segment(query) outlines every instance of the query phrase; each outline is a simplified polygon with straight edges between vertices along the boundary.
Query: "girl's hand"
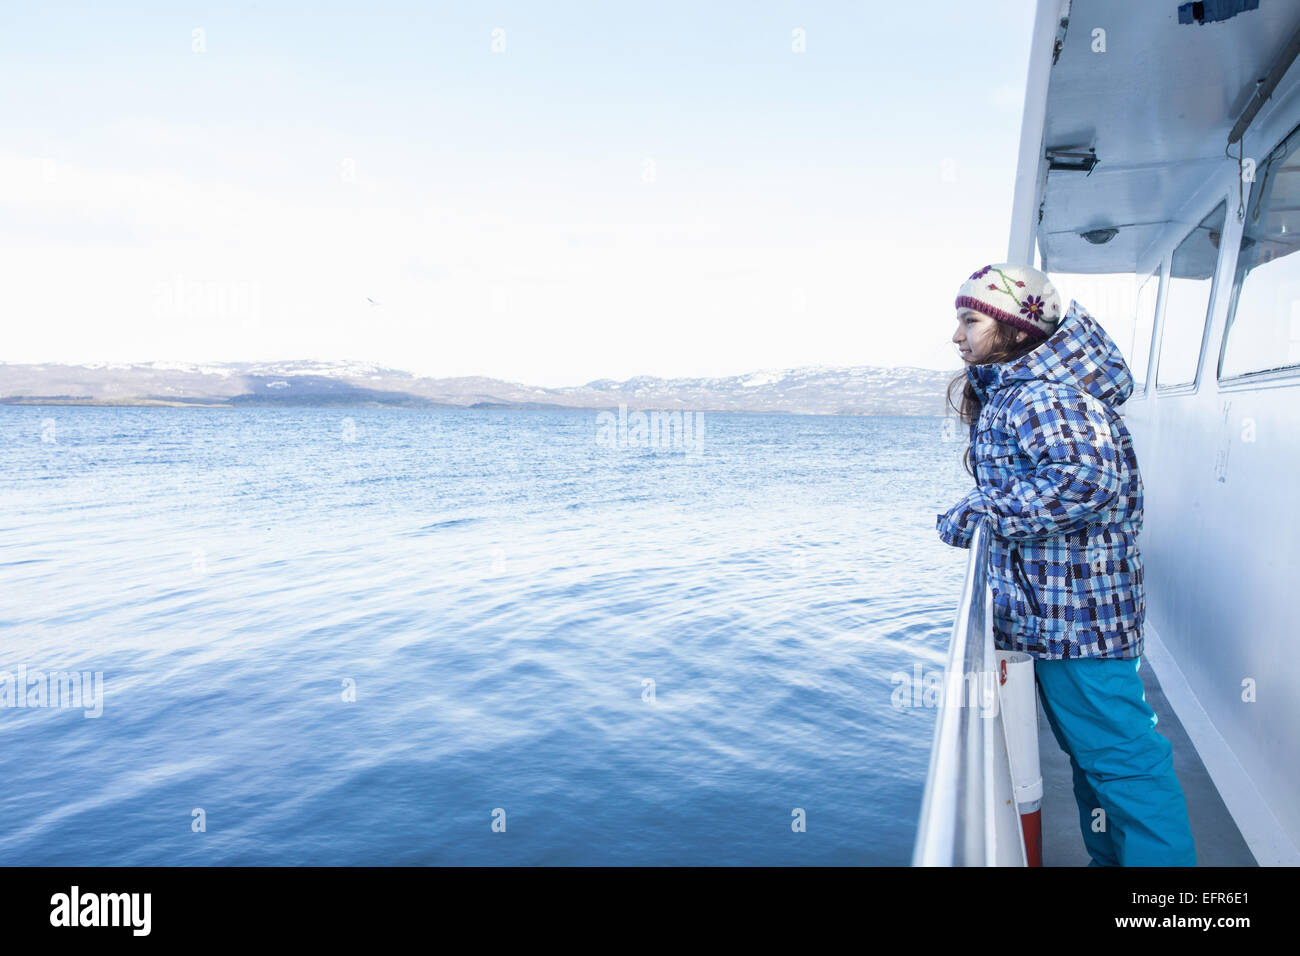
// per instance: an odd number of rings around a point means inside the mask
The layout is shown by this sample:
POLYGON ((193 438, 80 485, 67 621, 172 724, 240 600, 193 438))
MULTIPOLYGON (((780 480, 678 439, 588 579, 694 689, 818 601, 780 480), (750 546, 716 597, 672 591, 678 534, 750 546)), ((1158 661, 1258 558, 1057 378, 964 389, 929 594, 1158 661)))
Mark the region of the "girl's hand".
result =
POLYGON ((987 506, 977 488, 973 490, 968 495, 955 505, 945 514, 937 516, 937 528, 940 538, 946 543, 954 547, 969 548, 974 528, 974 520, 976 515, 986 512, 987 506))

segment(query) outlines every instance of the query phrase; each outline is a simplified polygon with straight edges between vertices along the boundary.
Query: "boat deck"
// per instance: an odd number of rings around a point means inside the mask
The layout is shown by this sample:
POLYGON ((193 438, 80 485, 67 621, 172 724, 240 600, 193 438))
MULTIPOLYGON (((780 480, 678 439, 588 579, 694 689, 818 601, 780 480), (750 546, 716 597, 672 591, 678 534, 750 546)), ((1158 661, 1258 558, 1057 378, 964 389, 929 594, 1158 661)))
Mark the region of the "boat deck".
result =
MULTIPOLYGON (((1195 841, 1198 866, 1256 866, 1257 862, 1228 811, 1193 744, 1168 702, 1148 659, 1144 657, 1138 673, 1143 677, 1147 700, 1158 717, 1157 729, 1172 743, 1175 772, 1184 791, 1195 841)), ((1080 832, 1077 806, 1073 792, 1070 758, 1062 751, 1038 701, 1040 766, 1044 791, 1042 806, 1042 850, 1044 866, 1087 866, 1090 860, 1080 832)))

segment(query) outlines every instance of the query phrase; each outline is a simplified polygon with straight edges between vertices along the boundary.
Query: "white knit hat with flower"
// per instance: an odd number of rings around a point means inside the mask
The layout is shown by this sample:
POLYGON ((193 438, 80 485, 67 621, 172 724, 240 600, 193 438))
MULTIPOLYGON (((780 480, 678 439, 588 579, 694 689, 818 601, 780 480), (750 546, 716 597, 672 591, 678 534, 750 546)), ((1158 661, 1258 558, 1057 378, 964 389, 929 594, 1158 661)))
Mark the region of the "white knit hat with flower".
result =
POLYGON ((1061 317, 1061 297, 1046 274, 1031 267, 999 263, 984 266, 973 274, 961 287, 956 298, 956 308, 973 310, 1028 332, 1035 338, 1045 338, 1054 331, 1061 317))

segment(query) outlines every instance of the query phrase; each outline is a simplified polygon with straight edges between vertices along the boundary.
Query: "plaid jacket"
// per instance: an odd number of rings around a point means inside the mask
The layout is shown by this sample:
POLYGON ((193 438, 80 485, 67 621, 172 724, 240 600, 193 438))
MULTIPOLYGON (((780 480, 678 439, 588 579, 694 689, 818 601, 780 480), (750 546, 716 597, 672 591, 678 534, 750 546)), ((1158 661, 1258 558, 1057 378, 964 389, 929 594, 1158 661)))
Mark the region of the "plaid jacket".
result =
POLYGON ((1050 660, 1073 658, 1133 658, 1141 655, 1144 614, 1143 571, 1137 540, 1143 513, 1142 485, 1131 437, 1116 409, 1133 391, 1133 378, 1117 346, 1084 308, 1073 301, 1053 334, 1035 350, 1009 363, 967 366, 967 375, 983 405, 971 432, 971 453, 977 486, 937 521, 940 538, 954 546, 969 547, 974 515, 986 515, 990 525, 990 574, 996 647, 1050 660))

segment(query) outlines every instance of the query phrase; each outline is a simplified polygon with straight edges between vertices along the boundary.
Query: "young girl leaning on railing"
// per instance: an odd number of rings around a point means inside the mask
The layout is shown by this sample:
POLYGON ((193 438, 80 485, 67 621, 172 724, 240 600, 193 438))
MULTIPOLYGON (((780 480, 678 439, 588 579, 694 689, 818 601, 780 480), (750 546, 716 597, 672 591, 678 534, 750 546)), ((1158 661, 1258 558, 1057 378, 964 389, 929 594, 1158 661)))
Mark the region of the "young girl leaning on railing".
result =
POLYGON ((952 405, 971 429, 965 462, 977 485, 936 523, 943 541, 968 548, 975 515, 985 515, 990 527, 989 582, 993 594, 995 647, 1034 656, 1037 690, 1056 739, 1071 759, 1082 834, 1094 866, 1195 866, 1195 850, 1183 793, 1173 769, 1171 744, 1159 733, 1139 675, 1145 607, 1138 537, 1142 522, 1142 485, 1131 437, 1117 409, 1133 392, 1133 378, 1118 348, 1098 323, 1074 300, 1062 318, 1060 296, 1042 271, 1003 263, 981 267, 962 285, 956 298, 957 328, 952 338, 967 366, 952 386, 961 386, 961 401, 952 405))

